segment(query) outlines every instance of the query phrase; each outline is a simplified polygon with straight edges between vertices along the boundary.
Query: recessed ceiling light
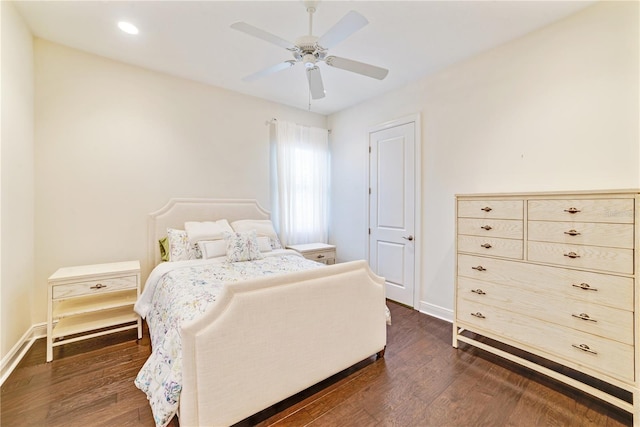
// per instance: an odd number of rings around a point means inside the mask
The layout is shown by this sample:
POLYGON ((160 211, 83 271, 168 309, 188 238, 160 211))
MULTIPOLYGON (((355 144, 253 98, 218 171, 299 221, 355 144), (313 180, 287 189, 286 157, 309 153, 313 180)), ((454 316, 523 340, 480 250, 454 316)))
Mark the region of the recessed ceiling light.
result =
POLYGON ((134 35, 138 34, 139 32, 138 28, 134 25, 128 22, 124 21, 120 21, 119 23, 118 21, 118 26, 123 32, 134 35))

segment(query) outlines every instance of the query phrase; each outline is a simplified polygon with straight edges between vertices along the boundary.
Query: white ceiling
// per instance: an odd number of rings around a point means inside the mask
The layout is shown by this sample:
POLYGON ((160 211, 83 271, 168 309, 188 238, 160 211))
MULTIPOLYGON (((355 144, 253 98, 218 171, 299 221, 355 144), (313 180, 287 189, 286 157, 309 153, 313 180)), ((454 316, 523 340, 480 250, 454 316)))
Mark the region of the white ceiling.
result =
MULTIPOLYGON (((292 58, 289 51, 229 28, 233 22, 243 21, 290 41, 308 33, 308 16, 301 0, 281 1, 20 1, 14 2, 35 36, 108 58, 304 109, 309 107, 308 86, 302 63, 254 82, 244 82, 242 77, 292 58), (128 20, 139 27, 141 33, 135 37, 121 32, 115 24, 120 20, 128 20)), ((311 111, 330 114, 405 85, 422 77, 570 15, 593 3, 589 1, 455 1, 324 1, 318 5, 313 24, 314 35, 320 36, 350 10, 356 10, 368 19, 368 25, 330 50, 330 54, 376 65, 390 69, 387 79, 380 81, 320 64, 327 97, 311 102, 311 111)))

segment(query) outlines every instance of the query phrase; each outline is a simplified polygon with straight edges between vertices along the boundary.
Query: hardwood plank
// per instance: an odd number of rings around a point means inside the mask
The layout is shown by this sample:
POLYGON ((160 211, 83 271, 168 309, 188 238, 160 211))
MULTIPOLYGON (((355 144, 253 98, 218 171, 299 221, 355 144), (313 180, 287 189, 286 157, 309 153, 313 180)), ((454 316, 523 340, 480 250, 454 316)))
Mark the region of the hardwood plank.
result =
MULTIPOLYGON (((393 323, 388 329, 388 344, 384 359, 369 358, 349 369, 240 423, 241 426, 389 426, 520 426, 543 425, 620 427, 633 425, 630 414, 574 389, 471 346, 462 345, 458 350, 451 347, 451 324, 390 302, 393 323)), ((134 386, 133 380, 151 352, 147 330, 139 342, 133 330, 54 348, 54 362, 45 363, 46 349, 44 340, 37 341, 1 388, 0 425, 97 426, 154 426, 154 421, 145 395, 134 386)), ((179 420, 173 419, 169 426, 179 427, 179 420)))

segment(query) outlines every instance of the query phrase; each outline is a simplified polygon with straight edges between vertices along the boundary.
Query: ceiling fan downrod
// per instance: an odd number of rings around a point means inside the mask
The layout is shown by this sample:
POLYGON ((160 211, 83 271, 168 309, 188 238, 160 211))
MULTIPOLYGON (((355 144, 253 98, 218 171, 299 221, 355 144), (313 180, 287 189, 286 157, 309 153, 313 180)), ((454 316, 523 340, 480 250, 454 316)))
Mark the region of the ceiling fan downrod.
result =
POLYGON ((316 10, 315 7, 313 7, 309 6, 308 8, 307 6, 307 11, 309 14, 309 36, 312 36, 313 34, 312 28, 313 22, 313 14, 316 10))

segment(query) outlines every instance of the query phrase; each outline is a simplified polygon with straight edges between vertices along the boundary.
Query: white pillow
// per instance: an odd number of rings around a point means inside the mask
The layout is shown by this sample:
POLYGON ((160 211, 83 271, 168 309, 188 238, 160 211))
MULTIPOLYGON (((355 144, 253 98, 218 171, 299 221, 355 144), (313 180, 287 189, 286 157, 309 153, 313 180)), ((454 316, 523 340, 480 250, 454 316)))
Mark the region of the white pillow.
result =
POLYGON ((259 236, 261 237, 257 237, 257 238, 258 245, 260 252, 269 252, 273 250, 269 237, 265 236, 259 236))
POLYGON ((210 241, 223 239, 223 232, 233 232, 233 230, 226 219, 220 219, 222 220, 212 221, 194 222, 196 221, 185 222, 185 231, 187 232, 188 238, 190 243, 194 244, 200 241, 210 241))
POLYGON ((201 251, 203 259, 207 259, 219 257, 226 256, 227 250, 227 242, 223 239, 219 240, 209 241, 199 241, 197 244, 201 251))
POLYGON ((257 236, 264 236, 269 237, 272 249, 283 249, 276 232, 271 221, 271 220, 239 220, 231 223, 231 225, 236 232, 244 232, 254 230, 256 231, 257 236))

